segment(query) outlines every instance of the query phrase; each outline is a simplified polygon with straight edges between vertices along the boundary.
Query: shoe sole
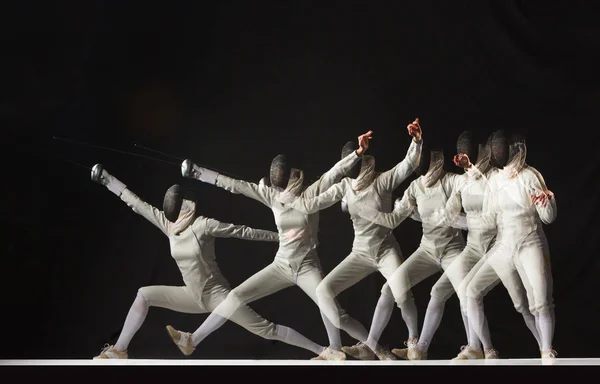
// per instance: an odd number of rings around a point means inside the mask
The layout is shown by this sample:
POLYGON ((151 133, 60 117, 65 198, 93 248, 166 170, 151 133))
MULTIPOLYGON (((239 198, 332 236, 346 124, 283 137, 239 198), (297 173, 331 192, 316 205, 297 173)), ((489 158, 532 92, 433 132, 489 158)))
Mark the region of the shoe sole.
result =
MULTIPOLYGON (((363 358, 353 355, 355 354, 350 353, 346 350, 343 348, 342 347, 342 351, 346 354, 350 356, 355 359, 359 360, 363 360, 367 361, 371 360, 375 360, 375 356, 374 355, 369 358, 363 358)), ((345 361, 345 358, 344 359, 345 361)))

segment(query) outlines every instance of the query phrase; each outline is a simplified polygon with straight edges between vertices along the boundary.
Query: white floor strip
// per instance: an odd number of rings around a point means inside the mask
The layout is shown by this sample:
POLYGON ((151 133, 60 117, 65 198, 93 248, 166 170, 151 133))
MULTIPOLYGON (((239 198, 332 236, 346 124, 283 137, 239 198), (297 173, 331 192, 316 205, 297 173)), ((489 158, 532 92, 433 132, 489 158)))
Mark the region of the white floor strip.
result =
POLYGON ((0 365, 7 366, 87 366, 110 365, 171 366, 269 366, 277 365, 288 366, 327 366, 338 365, 343 366, 347 365, 354 366, 411 365, 535 365, 600 365, 600 358, 560 358, 548 363, 539 359, 511 359, 454 361, 450 360, 434 360, 412 361, 403 360, 389 361, 364 361, 356 360, 334 361, 288 360, 212 360, 190 359, 183 360, 177 359, 153 359, 101 360, 83 359, 79 360, 59 359, 35 360, 0 360, 0 365))

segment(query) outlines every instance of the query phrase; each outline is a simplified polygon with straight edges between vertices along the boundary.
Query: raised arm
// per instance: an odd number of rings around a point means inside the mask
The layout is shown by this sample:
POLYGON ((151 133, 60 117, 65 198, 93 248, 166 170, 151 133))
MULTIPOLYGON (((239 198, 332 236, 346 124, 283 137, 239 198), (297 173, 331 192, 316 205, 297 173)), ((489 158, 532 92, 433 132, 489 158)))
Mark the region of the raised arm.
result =
POLYGON ((376 224, 392 229, 396 228, 400 223, 413 214, 417 207, 416 200, 414 196, 414 185, 412 182, 411 184, 404 193, 402 199, 397 199, 394 205, 394 210, 390 213, 385 213, 362 204, 357 204, 357 213, 359 216, 376 224))
POLYGON ((389 191, 394 190, 412 174, 418 165, 419 163, 422 147, 422 139, 417 140, 413 139, 403 160, 391 169, 380 174, 375 181, 378 183, 379 187, 389 191))
POLYGON ((355 151, 350 154, 335 164, 332 168, 322 175, 320 179, 311 184, 303 193, 303 197, 313 198, 327 190, 333 185, 342 179, 362 157, 358 155, 356 151, 355 151))
POLYGON ((312 184, 304 191, 303 196, 306 197, 314 197, 322 193, 328 189, 334 184, 338 182, 350 172, 357 162, 361 160, 362 156, 369 146, 369 141, 372 137, 373 131, 368 131, 368 132, 358 137, 358 149, 349 154, 338 162, 318 180, 312 184))
POLYGON ((183 177, 195 179, 213 185, 217 186, 235 194, 240 194, 258 201, 271 208, 272 203, 273 191, 271 187, 235 179, 222 175, 215 171, 206 168, 200 167, 193 163, 189 160, 185 160, 182 164, 181 169, 183 177))
POLYGON ((393 168, 379 175, 375 181, 379 189, 384 189, 390 191, 395 190, 407 177, 411 175, 419 164, 422 148, 422 132, 418 117, 412 123, 407 126, 408 133, 413 138, 404 159, 393 168))
POLYGON ((106 186, 110 191, 121 198, 133 211, 146 219, 162 231, 167 236, 170 223, 166 218, 163 212, 142 200, 130 190, 121 182, 113 176, 108 173, 99 163, 92 168, 92 180, 106 186))
POLYGON ((323 193, 315 197, 309 198, 299 197, 295 197, 288 199, 287 195, 281 194, 279 196, 279 201, 288 206, 306 214, 311 214, 327 208, 342 200, 345 194, 346 183, 343 180, 342 181, 333 185, 323 193))
POLYGON ((540 218, 544 224, 551 224, 556 219, 557 213, 557 207, 556 200, 553 193, 546 187, 546 184, 540 172, 532 167, 527 167, 527 185, 529 190, 532 195, 532 201, 540 218))
POLYGON ((253 241, 260 241, 279 242, 279 236, 277 232, 251 228, 244 225, 237 225, 229 223, 224 223, 208 217, 205 222, 205 233, 213 237, 234 238, 243 239, 253 241))

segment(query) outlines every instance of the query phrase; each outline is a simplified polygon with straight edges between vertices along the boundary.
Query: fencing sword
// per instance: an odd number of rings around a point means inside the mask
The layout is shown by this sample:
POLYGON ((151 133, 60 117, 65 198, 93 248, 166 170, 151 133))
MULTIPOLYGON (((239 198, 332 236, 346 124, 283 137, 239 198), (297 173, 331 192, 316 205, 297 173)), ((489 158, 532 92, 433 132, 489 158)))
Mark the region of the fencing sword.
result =
POLYGON ((53 139, 68 142, 74 144, 100 149, 106 150, 138 157, 156 161, 161 162, 175 166, 180 166, 181 164, 176 163, 143 155, 131 152, 105 147, 91 144, 64 138, 61 138, 53 136, 53 139))
MULTIPOLYGON (((154 152, 183 161, 182 163, 178 163, 143 155, 136 153, 105 147, 64 138, 61 138, 53 136, 53 139, 68 142, 73 144, 86 146, 94 148, 106 150, 128 155, 156 161, 179 167, 182 169, 182 174, 188 174, 192 166, 192 160, 188 158, 184 160, 183 158, 167 154, 163 152, 153 149, 134 143, 134 146, 150 151, 154 152)), ((241 180, 245 179, 227 172, 223 172, 213 167, 205 167, 227 176, 241 180)))

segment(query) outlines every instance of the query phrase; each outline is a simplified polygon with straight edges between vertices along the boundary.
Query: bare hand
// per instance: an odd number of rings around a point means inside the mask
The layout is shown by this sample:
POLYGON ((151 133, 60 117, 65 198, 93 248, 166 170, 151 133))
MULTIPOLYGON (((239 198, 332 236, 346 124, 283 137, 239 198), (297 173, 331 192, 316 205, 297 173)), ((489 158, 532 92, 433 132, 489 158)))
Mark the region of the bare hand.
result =
POLYGON ((531 194, 532 202, 535 205, 541 205, 542 207, 546 207, 553 197, 553 193, 550 191, 546 191, 548 192, 540 192, 536 194, 531 194))
POLYGON ((360 156, 368 149, 369 145, 369 142, 372 138, 373 131, 371 130, 366 133, 358 137, 358 142, 359 148, 356 152, 358 153, 356 154, 360 156))
POLYGON ((409 135, 413 137, 415 141, 419 141, 421 138, 422 134, 422 130, 420 126, 419 119, 420 118, 416 118, 412 123, 407 126, 407 128, 409 135))
POLYGON ((471 168, 472 164, 467 154, 458 154, 454 156, 453 161, 455 165, 464 169, 468 169, 471 168))

